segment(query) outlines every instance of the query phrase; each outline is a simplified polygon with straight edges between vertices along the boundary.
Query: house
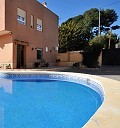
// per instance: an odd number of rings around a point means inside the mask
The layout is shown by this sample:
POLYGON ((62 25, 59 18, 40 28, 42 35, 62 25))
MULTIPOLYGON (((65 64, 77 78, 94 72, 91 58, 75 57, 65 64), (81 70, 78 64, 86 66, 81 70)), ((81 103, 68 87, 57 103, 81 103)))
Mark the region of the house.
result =
POLYGON ((0 52, 0 67, 5 67, 9 66, 9 67, 14 69, 19 68, 34 68, 34 63, 39 61, 43 59, 47 61, 52 65, 54 65, 56 61, 57 52, 58 48, 58 16, 46 7, 46 3, 42 4, 40 3, 36 0, 0 0, 0 52))

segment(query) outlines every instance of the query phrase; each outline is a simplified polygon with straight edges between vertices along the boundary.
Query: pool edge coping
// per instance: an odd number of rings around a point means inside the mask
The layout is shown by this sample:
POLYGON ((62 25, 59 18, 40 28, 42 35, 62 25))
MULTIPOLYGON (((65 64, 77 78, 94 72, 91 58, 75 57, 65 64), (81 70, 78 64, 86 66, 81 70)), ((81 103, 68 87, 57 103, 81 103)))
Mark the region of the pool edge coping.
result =
POLYGON ((49 72, 59 74, 71 74, 69 73, 76 74, 80 74, 85 77, 86 75, 86 77, 95 79, 101 83, 102 83, 103 89, 104 87, 105 95, 105 99, 102 105, 86 124, 85 123, 84 128, 108 128, 106 127, 112 128, 119 127, 120 123, 119 124, 120 117, 120 113, 119 109, 120 107, 120 103, 117 102, 120 101, 120 82, 118 81, 106 78, 94 75, 82 74, 83 73, 62 72, 46 71, 7 71, 3 72, 5 71, 0 71, 0 73, 13 73, 17 72, 17 73, 19 72, 24 73, 22 72, 29 73, 27 72, 36 73, 47 73, 49 72), (114 100, 113 104, 111 101, 113 101, 114 100), (113 87, 114 88, 114 92, 113 89, 113 87), (114 87, 113 86, 114 83, 114 87))

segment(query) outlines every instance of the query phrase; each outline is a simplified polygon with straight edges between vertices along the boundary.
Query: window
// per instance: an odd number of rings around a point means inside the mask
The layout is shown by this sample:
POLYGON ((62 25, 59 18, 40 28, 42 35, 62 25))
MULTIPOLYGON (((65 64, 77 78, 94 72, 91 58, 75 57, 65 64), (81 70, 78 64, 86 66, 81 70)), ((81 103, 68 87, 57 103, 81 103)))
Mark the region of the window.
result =
POLYGON ((38 17, 37 20, 37 29, 38 31, 42 31, 42 19, 41 21, 38 17))
POLYGON ((34 26, 34 18, 32 14, 31 16, 31 28, 35 27, 34 26))
POLYGON ((22 17, 18 15, 17 18, 18 23, 25 25, 25 18, 22 17))
POLYGON ((26 25, 26 12, 23 10, 19 8, 17 10, 17 19, 18 23, 25 25, 26 25))
POLYGON ((38 59, 42 60, 42 56, 43 50, 41 49, 37 49, 37 59, 38 59))

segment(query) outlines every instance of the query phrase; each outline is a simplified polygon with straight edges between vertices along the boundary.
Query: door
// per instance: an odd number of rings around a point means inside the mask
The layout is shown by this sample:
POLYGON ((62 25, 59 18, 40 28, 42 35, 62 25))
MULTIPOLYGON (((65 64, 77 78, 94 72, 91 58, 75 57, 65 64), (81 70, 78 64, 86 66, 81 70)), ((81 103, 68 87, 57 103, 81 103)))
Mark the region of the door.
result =
POLYGON ((25 64, 24 61, 25 63, 24 57, 25 59, 24 55, 25 55, 24 51, 25 53, 25 46, 20 44, 17 44, 17 68, 24 68, 25 64))

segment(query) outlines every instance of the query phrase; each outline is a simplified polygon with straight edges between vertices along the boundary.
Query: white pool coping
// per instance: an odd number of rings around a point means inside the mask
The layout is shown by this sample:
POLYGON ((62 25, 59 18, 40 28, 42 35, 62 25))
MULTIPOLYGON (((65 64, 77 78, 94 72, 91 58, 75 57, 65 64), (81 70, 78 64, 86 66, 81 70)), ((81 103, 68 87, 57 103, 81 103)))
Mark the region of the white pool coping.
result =
POLYGON ((101 85, 102 84, 103 89, 105 93, 104 94, 105 98, 103 103, 98 110, 86 124, 84 127, 85 128, 119 128, 120 126, 120 82, 118 81, 106 78, 93 75, 89 75, 80 73, 76 73, 60 72, 43 71, 39 71, 27 70, 18 71, 14 70, 16 71, 0 71, 2 73, 35 73, 39 74, 44 73, 62 74, 73 75, 78 76, 78 75, 83 77, 84 78, 88 78, 90 80, 97 82, 101 85))

